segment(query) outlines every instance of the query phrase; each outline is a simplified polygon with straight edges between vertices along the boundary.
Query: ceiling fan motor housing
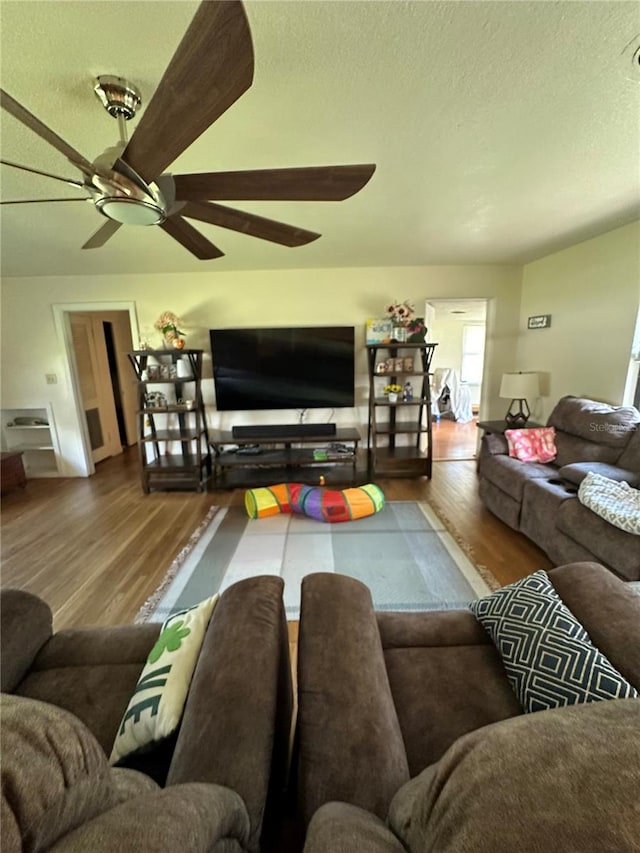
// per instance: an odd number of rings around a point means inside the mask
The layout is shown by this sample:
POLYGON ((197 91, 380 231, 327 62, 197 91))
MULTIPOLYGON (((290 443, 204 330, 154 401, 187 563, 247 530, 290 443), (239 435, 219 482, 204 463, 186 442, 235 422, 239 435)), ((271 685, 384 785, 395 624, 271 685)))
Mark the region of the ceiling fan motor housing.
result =
POLYGON ((141 103, 141 94, 135 85, 123 78, 111 75, 102 75, 96 78, 97 82, 93 90, 105 108, 113 118, 117 118, 121 116, 128 120, 134 117, 141 103))

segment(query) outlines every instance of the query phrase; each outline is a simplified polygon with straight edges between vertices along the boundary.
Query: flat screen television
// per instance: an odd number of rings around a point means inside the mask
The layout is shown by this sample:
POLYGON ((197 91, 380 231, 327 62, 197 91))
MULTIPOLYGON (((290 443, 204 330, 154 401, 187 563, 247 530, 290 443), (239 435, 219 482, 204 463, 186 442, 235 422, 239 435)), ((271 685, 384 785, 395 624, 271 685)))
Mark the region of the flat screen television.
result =
POLYGON ((354 326, 325 326, 318 327, 211 329, 210 334, 217 408, 222 411, 354 407, 354 326))

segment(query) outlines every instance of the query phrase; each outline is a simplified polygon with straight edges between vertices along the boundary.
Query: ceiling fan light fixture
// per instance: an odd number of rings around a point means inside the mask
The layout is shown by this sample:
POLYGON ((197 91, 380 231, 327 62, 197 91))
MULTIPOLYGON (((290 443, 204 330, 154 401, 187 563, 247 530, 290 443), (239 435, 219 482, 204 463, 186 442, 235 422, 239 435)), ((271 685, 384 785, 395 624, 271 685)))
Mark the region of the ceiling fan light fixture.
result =
POLYGON ((106 217, 122 224, 129 225, 141 225, 145 226, 161 224, 166 218, 165 214, 161 207, 144 200, 121 197, 102 197, 95 202, 96 208, 106 217))

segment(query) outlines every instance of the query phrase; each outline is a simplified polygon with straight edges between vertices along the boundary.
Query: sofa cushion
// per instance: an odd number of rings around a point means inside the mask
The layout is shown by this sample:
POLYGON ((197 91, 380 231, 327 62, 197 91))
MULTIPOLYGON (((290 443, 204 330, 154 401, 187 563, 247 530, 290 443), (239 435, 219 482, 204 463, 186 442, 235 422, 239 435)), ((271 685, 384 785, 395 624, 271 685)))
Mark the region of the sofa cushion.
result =
POLYGON ((568 433, 556 430, 556 442, 557 454, 554 463, 558 468, 577 462, 598 462, 612 465, 617 463, 620 453, 620 449, 606 444, 586 440, 568 433))
POLYGON ((509 449, 509 456, 514 457, 524 462, 534 462, 547 463, 553 461, 558 453, 555 444, 555 427, 543 427, 542 428, 520 429, 511 429, 505 431, 509 449))
POLYGON ((578 496, 579 501, 605 520, 622 530, 635 535, 640 535, 640 491, 630 486, 625 482, 619 482, 608 478, 596 473, 590 472, 584 479, 579 487, 578 496))
POLYGON ((460 738, 437 764, 399 790, 391 804, 388 823, 410 853, 444 853, 513 851, 536 853, 543 850, 592 852, 636 850, 640 831, 640 812, 638 808, 637 775, 640 764, 640 701, 617 700, 526 715, 491 725, 460 738))
POLYGON ((171 615, 164 623, 155 645, 150 652, 148 658, 123 717, 110 757, 110 763, 117 764, 129 755, 149 749, 152 745, 163 741, 175 733, 180 723, 190 684, 210 619, 219 598, 217 594, 195 606, 171 615))
POLYGON ((49 853, 151 853, 171 851, 184 851, 188 853, 244 853, 249 833, 249 820, 242 800, 238 794, 222 786, 197 783, 176 785, 147 795, 133 798, 106 811, 75 829, 51 847, 49 853))
POLYGON ((580 485, 589 472, 596 473, 615 481, 622 482, 626 482, 633 486, 640 486, 640 473, 614 465, 604 463, 592 462, 580 462, 564 465, 558 472, 561 478, 573 484, 580 485))
MULTIPOLYGON (((62 630, 50 638, 37 655, 29 672, 15 689, 16 694, 51 703, 64 708, 80 719, 95 736, 107 755, 111 750, 118 727, 150 650, 156 641, 161 625, 148 623, 144 625, 132 625, 104 628, 62 630), (100 702, 96 702, 96 696, 100 696, 100 702)), ((2 653, 4 661, 5 651, 3 646, 2 653)))
POLYGON ((103 750, 88 729, 70 713, 49 704, 4 693, 0 699, 2 751, 3 849, 48 850, 61 836, 110 807, 135 794, 144 793, 158 789, 152 781, 133 771, 114 771, 109 767, 103 750))
POLYGON ((526 713, 570 705, 617 698, 639 698, 638 692, 591 642, 585 629, 561 600, 544 571, 540 570, 527 577, 469 605, 493 641, 501 656, 510 682, 526 713))
POLYGON ((487 456, 482 457, 480 468, 480 475, 516 501, 521 502, 525 485, 532 478, 549 478, 557 476, 557 469, 552 465, 547 465, 540 463, 524 463, 517 459, 505 455, 487 456))
POLYGON ((617 573, 628 580, 640 580, 640 538, 617 528, 581 504, 578 499, 563 502, 558 512, 556 523, 557 530, 579 544, 591 554, 592 558, 602 562, 606 565, 614 568, 617 573))
POLYGON ((419 773, 426 765, 438 760, 458 737, 481 726, 521 713, 521 707, 506 678, 499 655, 487 634, 469 611, 461 610, 423 613, 377 613, 377 619, 391 691, 402 733, 411 776, 419 773))
POLYGON ((358 807, 341 802, 330 802, 320 807, 313 816, 306 835, 304 853, 406 853, 406 849, 387 827, 383 821, 372 814, 358 807))
POLYGON ((555 427, 557 432, 562 432, 589 442, 615 449, 617 453, 612 461, 616 461, 630 440, 636 428, 640 423, 640 412, 633 407, 619 407, 584 398, 565 396, 558 401, 548 420, 548 425, 555 427))

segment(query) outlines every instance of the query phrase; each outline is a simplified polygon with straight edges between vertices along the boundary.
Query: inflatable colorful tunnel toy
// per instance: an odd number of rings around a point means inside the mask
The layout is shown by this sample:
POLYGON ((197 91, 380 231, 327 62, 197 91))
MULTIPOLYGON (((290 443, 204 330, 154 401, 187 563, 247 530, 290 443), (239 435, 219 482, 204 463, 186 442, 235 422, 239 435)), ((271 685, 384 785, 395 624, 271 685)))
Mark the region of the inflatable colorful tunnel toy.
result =
POLYGON ((250 518, 262 518, 282 513, 292 513, 303 514, 317 520, 332 523, 349 521, 375 514, 383 508, 385 501, 383 491, 376 485, 372 484, 340 490, 334 490, 297 483, 284 483, 268 487, 250 489, 245 492, 245 507, 250 518))

